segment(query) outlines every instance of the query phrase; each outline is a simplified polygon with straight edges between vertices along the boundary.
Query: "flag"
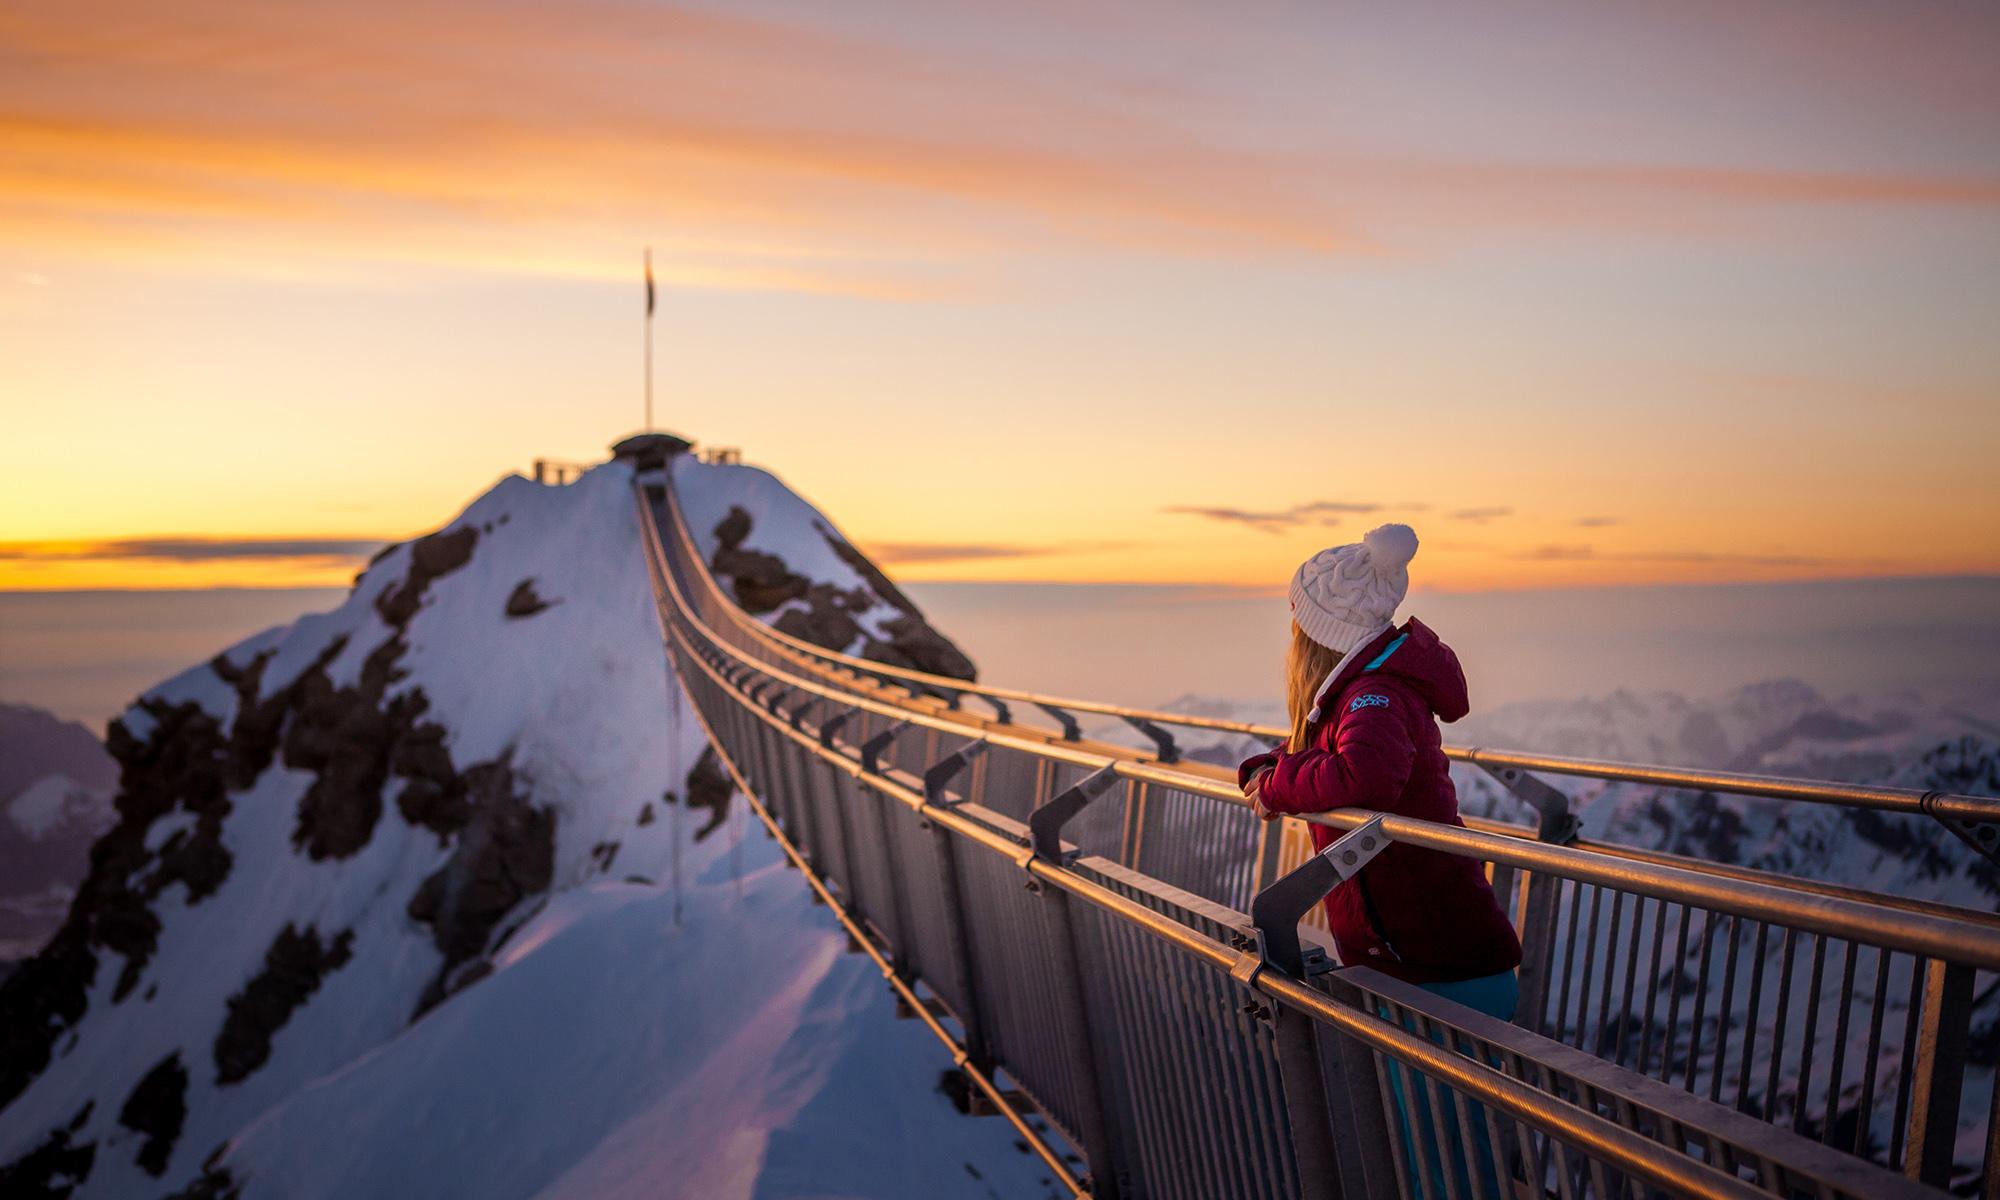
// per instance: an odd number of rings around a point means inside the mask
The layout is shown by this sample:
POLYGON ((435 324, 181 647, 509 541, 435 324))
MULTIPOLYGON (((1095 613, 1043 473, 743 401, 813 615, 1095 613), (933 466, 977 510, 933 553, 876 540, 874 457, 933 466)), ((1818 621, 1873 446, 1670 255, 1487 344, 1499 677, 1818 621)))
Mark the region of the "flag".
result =
POLYGON ((655 287, 650 255, 650 247, 645 250, 645 280, 646 314, 650 319, 654 314, 656 303, 655 287))

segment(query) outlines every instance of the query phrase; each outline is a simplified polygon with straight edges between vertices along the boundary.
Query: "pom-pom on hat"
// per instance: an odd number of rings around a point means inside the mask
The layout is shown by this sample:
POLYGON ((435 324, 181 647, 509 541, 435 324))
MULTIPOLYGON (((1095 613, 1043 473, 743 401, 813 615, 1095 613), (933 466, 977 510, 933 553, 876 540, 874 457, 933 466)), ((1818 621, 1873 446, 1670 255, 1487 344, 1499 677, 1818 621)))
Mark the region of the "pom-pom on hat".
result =
POLYGON ((1323 647, 1346 656, 1389 628, 1408 588, 1407 565, 1419 547, 1414 531, 1404 524, 1385 524, 1369 532, 1361 542, 1324 549, 1299 567, 1290 585, 1290 599, 1295 622, 1308 637, 1323 647))

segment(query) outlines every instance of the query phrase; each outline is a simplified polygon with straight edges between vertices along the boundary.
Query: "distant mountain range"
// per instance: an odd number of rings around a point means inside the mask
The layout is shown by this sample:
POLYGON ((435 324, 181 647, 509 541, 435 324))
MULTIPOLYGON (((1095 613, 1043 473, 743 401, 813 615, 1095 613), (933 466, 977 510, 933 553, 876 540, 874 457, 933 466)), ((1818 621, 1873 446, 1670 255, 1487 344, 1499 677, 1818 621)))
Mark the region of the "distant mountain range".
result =
POLYGON ((60 925, 88 865, 90 847, 116 820, 110 801, 117 782, 117 764, 88 728, 26 705, 0 704, 0 970, 38 950, 60 925))

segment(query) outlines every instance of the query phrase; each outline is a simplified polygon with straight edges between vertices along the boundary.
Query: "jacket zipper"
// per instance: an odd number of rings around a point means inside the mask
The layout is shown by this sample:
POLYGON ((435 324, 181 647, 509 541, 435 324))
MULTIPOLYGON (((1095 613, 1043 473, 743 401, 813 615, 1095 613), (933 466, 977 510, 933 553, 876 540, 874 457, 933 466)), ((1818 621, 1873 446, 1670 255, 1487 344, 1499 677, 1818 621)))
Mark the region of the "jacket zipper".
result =
POLYGON ((1402 957, 1386 934, 1386 930, 1373 900, 1365 870, 1354 878, 1359 887, 1365 917, 1373 933, 1392 958, 1399 963, 1404 961, 1402 957))

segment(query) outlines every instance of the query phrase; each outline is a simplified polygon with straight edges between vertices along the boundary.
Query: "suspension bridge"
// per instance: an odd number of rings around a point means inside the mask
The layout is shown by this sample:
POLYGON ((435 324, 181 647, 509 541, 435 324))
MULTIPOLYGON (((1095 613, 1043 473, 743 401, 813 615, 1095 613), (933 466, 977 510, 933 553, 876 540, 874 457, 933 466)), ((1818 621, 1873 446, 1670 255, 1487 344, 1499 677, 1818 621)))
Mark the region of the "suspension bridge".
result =
POLYGON ((2000 799, 1451 748, 1522 801, 1531 825, 1468 818, 1463 828, 1356 810, 1260 822, 1226 770, 1184 756, 1189 738, 1239 734, 1276 742, 1285 731, 986 686, 852 657, 785 635, 743 612, 715 581, 681 515, 664 452, 640 449, 634 494, 663 638, 680 685, 747 803, 912 1015, 940 1039, 979 1110, 1007 1119, 1065 1189, 1098 1197, 1511 1198, 1649 1196, 2000 1197, 1998 1095, 1969 1087, 1968 1061, 1991 1061, 1993 1030, 1975 1028, 1975 1007, 2000 984, 2000 920, 1990 914, 1583 839, 1551 774, 1904 814, 1944 824, 1973 853, 2000 864, 2000 799), (1505 1023, 1365 967, 1335 964, 1318 902, 1392 841, 1480 860, 1524 943, 1518 1016, 1505 1023), (1314 855, 1307 822, 1345 835, 1314 855))

